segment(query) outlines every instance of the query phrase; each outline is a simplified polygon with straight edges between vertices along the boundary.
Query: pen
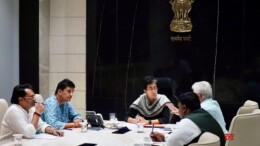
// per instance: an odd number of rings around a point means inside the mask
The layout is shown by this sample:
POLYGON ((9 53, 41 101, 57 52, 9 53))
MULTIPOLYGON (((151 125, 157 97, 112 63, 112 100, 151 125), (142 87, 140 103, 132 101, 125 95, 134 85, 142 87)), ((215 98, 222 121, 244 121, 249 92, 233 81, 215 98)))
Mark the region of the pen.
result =
POLYGON ((152 126, 152 132, 150 133, 153 133, 154 127, 154 123, 152 126))
POLYGON ((67 129, 63 129, 66 130, 74 130, 71 128, 65 128, 67 129))

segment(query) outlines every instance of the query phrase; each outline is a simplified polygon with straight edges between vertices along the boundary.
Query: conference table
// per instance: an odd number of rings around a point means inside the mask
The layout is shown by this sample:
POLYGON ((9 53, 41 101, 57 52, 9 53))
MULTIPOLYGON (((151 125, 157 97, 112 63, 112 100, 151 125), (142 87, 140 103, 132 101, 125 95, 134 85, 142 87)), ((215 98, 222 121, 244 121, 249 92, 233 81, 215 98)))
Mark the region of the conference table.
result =
MULTIPOLYGON (((77 128, 66 130, 64 130, 64 136, 62 137, 56 137, 49 139, 50 138, 41 137, 29 139, 23 138, 22 141, 22 146, 78 146, 85 143, 90 143, 97 144, 97 146, 147 146, 152 144, 155 145, 163 146, 166 144, 162 142, 160 143, 155 143, 151 141, 149 136, 152 130, 152 127, 144 128, 143 132, 138 132, 137 129, 137 125, 120 121, 119 126, 120 127, 126 127, 131 130, 123 134, 115 134, 111 132, 113 132, 117 130, 118 129, 105 128, 101 130, 94 130, 88 129, 87 132, 81 132, 81 128, 77 128)), ((14 142, 10 142, 3 145, 4 146, 14 146, 15 144, 14 142)), ((154 128, 154 131, 159 131, 163 132, 165 130, 162 128, 154 128)))

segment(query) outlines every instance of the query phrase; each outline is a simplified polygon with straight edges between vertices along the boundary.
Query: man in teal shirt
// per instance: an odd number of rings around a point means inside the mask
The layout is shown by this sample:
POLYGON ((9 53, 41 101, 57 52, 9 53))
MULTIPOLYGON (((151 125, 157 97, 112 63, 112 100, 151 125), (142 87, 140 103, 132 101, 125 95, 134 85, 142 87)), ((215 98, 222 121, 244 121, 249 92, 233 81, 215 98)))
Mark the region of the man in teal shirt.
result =
POLYGON ((80 127, 80 123, 82 119, 81 115, 77 112, 71 104, 70 102, 74 91, 75 85, 72 81, 68 79, 65 79, 58 83, 55 93, 55 95, 52 95, 46 99, 44 103, 46 108, 46 109, 42 115, 42 119, 52 126, 57 129, 61 129, 72 128, 80 127))

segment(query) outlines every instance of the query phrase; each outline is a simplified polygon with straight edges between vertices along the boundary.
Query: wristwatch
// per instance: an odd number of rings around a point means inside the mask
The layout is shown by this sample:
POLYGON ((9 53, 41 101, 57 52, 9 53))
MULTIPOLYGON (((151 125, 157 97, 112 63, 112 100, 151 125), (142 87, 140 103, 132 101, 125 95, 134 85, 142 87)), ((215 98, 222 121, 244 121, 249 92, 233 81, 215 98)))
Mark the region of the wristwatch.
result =
POLYGON ((40 117, 41 117, 41 114, 35 111, 34 114, 35 114, 40 117))

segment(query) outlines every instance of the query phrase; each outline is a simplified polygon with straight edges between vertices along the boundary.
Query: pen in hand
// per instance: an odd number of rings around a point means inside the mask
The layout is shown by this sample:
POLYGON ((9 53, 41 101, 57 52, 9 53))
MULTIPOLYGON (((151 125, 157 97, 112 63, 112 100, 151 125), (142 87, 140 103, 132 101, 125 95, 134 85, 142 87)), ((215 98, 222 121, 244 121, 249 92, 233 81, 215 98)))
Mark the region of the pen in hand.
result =
POLYGON ((152 132, 150 133, 153 133, 154 127, 154 123, 152 126, 152 132))

